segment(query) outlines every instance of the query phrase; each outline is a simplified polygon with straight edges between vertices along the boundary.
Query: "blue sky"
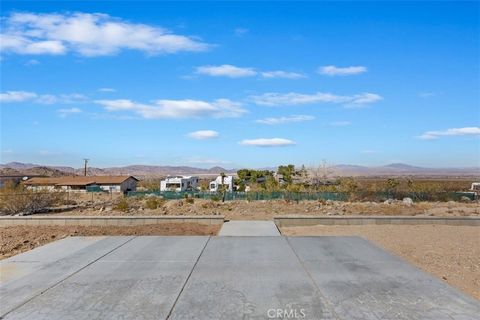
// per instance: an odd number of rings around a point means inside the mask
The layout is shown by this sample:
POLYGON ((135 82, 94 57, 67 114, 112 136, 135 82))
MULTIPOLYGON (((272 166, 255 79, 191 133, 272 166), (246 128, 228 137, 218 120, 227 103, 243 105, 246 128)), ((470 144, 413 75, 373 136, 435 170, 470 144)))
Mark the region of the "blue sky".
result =
POLYGON ((333 164, 381 165, 396 162, 435 167, 450 166, 478 166, 480 162, 479 2, 315 2, 293 3, 251 2, 235 3, 201 2, 180 3, 170 2, 24 2, 2 1, 1 101, 1 162, 17 161, 81 167, 83 158, 91 158, 90 165, 103 167, 134 164, 242 167, 264 167, 287 163, 317 165, 324 159, 333 164))

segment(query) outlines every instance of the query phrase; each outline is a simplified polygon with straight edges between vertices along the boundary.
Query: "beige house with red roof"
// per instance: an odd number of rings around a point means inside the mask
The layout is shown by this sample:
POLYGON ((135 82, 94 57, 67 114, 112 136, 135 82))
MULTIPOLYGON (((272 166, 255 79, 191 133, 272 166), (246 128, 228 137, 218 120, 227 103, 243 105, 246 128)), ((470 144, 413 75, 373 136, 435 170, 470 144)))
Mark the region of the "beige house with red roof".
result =
POLYGON ((23 183, 28 189, 38 191, 42 190, 53 191, 57 190, 60 191, 87 191, 87 188, 91 190, 99 190, 109 192, 121 192, 126 193, 130 191, 136 191, 136 187, 139 180, 132 176, 65 176, 63 177, 37 177, 31 178, 23 182, 23 183))

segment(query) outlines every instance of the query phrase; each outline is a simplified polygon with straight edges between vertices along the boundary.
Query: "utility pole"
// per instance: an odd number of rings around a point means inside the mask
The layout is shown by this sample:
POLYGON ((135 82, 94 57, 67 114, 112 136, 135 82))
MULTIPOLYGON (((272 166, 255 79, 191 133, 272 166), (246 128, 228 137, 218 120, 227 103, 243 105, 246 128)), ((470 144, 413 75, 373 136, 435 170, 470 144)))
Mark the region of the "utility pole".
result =
POLYGON ((87 176, 87 164, 89 160, 90 159, 84 159, 84 176, 87 176))

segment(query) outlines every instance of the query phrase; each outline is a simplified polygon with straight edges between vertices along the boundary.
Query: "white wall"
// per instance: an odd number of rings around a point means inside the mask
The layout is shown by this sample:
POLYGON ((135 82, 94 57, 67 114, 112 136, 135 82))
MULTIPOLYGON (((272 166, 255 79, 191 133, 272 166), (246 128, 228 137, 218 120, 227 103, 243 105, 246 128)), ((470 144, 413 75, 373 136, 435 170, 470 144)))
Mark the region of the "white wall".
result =
MULTIPOLYGON (((222 177, 220 176, 218 176, 215 180, 210 182, 209 187, 210 185, 210 190, 211 192, 215 192, 219 191, 220 187, 222 184, 222 177)), ((223 185, 227 187, 227 191, 230 192, 234 191, 233 190, 233 176, 225 176, 223 179, 223 185)))
POLYGON ((192 190, 197 190, 198 186, 198 177, 192 176, 194 177, 173 177, 165 178, 167 179, 161 181, 160 186, 160 191, 173 191, 180 192, 192 190), (171 184, 178 184, 179 186, 174 189, 167 187, 171 184))

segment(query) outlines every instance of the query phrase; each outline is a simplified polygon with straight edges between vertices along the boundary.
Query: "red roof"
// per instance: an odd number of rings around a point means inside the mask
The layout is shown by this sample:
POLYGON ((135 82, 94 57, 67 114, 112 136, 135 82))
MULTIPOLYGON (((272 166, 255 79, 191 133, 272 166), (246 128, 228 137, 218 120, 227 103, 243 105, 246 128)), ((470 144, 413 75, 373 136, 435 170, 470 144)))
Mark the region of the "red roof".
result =
POLYGON ((68 186, 83 186, 95 184, 120 184, 130 178, 134 179, 137 181, 139 180, 132 176, 65 176, 63 177, 37 177, 31 178, 24 182, 25 185, 45 185, 68 186))

